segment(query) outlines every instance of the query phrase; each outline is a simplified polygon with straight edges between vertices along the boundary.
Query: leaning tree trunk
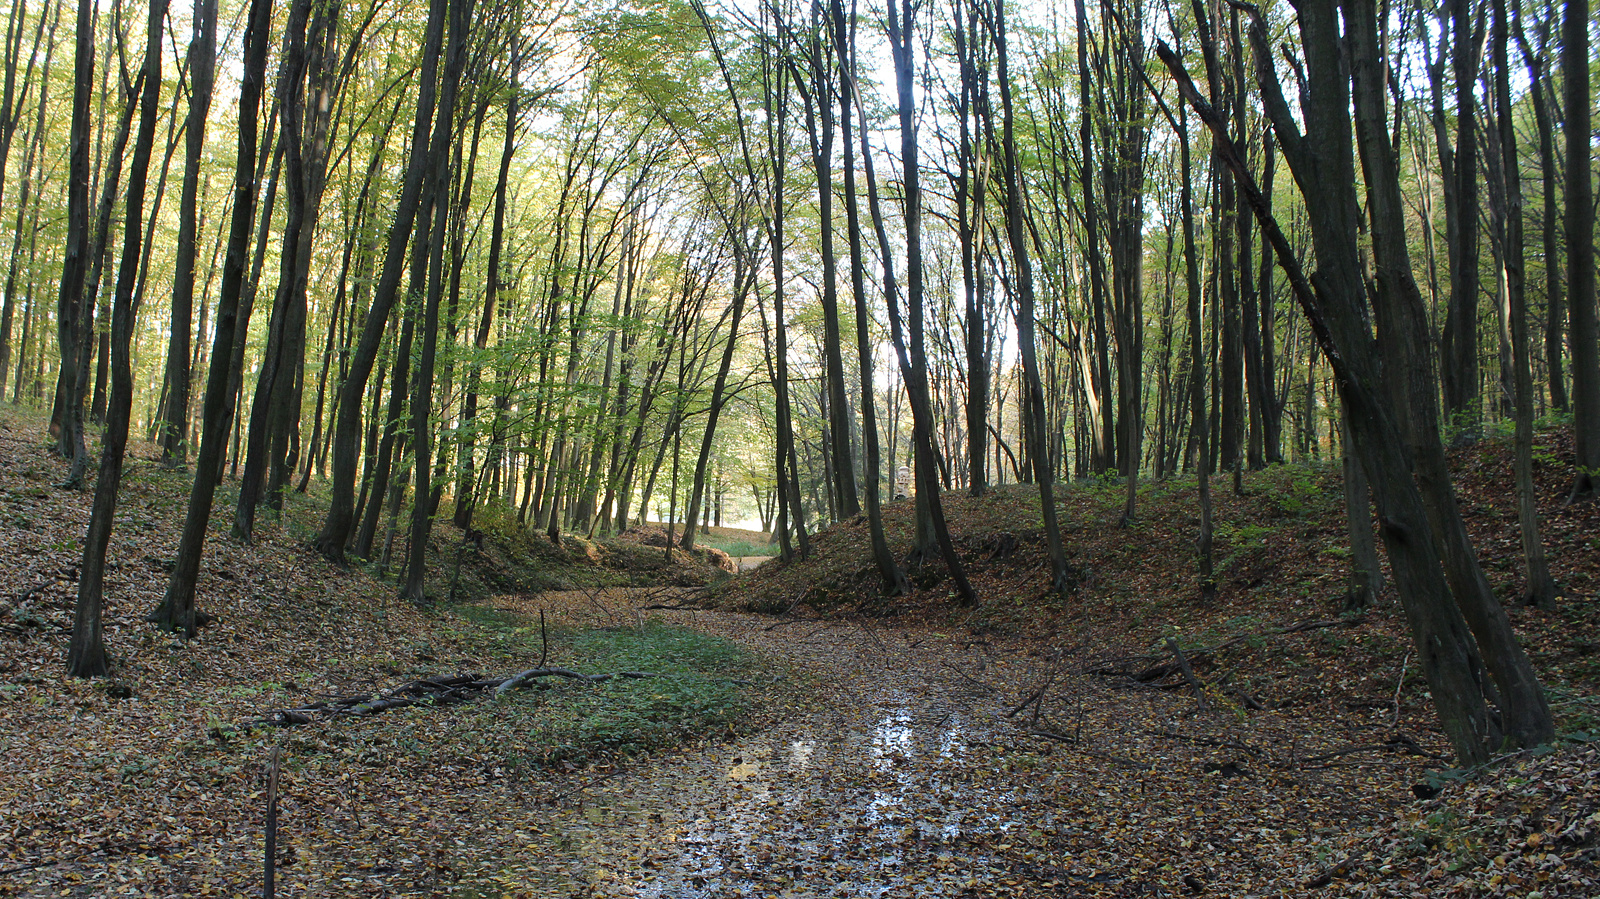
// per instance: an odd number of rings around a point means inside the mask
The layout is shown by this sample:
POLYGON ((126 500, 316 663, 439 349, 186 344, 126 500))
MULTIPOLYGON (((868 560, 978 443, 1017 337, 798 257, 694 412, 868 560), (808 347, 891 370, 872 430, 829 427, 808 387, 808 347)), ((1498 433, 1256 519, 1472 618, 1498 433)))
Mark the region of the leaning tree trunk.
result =
POLYGON ((1310 79, 1304 108, 1308 132, 1303 137, 1283 100, 1259 24, 1251 28, 1266 105, 1291 168, 1308 200, 1318 261, 1316 289, 1304 277, 1295 254, 1270 213, 1216 111, 1200 95, 1175 55, 1163 43, 1159 52, 1186 98, 1207 124, 1284 270, 1350 405, 1351 438, 1368 471, 1403 604, 1417 645, 1426 648, 1421 660, 1443 727, 1464 764, 1484 762, 1500 738, 1483 690, 1481 659, 1440 570, 1438 551, 1420 492, 1410 475, 1410 463, 1395 414, 1379 384, 1378 347, 1372 342, 1365 314, 1365 291, 1355 239, 1358 212, 1349 126, 1349 88, 1339 62, 1337 13, 1331 5, 1305 4, 1300 19, 1310 79))
POLYGON ((271 0, 252 0, 244 42, 244 68, 240 87, 233 214, 218 301, 216 321, 201 420, 202 437, 177 556, 162 603, 147 617, 161 628, 192 637, 197 628, 195 592, 203 546, 233 418, 234 404, 230 363, 237 331, 240 301, 246 274, 256 198, 258 123, 270 36, 271 0))
POLYGON ((693 550, 698 516, 706 499, 706 475, 717 426, 727 400, 727 382, 737 344, 744 308, 749 292, 753 289, 756 275, 752 248, 743 242, 742 235, 745 231, 744 208, 736 208, 732 214, 736 220, 728 222, 729 239, 737 242, 733 250, 735 267, 733 279, 734 291, 731 308, 728 315, 728 336, 714 382, 700 449, 697 455, 689 504, 685 517, 685 528, 679 543, 684 550, 693 550))
POLYGON ((101 676, 110 671, 103 643, 101 619, 107 550, 113 526, 128 434, 133 390, 132 362, 130 356, 135 314, 134 293, 141 257, 146 180, 159 112, 163 32, 166 7, 165 0, 150 2, 139 127, 128 174, 123 250, 117 279, 110 336, 112 383, 102 444, 102 455, 79 577, 77 602, 67 664, 68 675, 78 677, 101 676))
POLYGON ((1504 612, 1484 576, 1454 496, 1447 461, 1439 435, 1437 407, 1427 348, 1426 316, 1406 245, 1405 214, 1398 178, 1398 162, 1386 128, 1387 74, 1375 23, 1379 17, 1375 0, 1345 0, 1344 9, 1349 34, 1356 135, 1366 181, 1375 287, 1373 301, 1379 340, 1394 363, 1389 379, 1396 410, 1410 410, 1397 418, 1415 466, 1414 478, 1422 493, 1452 592, 1477 641, 1487 669, 1499 690, 1501 723, 1508 738, 1521 747, 1546 742, 1555 734, 1549 708, 1539 681, 1504 612))
POLYGON ((347 542, 355 525, 355 487, 360 453, 361 407, 367 384, 383 340, 384 327, 399 296, 399 284, 407 266, 407 250, 428 170, 430 128, 433 122, 439 58, 441 54, 448 0, 431 0, 419 74, 419 93, 409 157, 381 272, 345 381, 339 389, 337 417, 338 427, 333 436, 332 467, 329 491, 329 510, 313 546, 320 554, 334 561, 343 561, 347 542))

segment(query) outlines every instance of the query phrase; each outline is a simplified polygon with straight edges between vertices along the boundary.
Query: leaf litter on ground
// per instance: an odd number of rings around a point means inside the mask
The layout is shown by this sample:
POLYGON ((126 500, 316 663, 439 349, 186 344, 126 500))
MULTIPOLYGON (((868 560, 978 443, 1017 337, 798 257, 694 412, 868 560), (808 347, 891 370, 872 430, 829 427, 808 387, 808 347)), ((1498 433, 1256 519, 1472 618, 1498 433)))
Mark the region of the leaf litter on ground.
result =
MULTIPOLYGON (((950 896, 1331 895, 1594 896, 1597 889, 1595 760, 1582 738, 1596 731, 1595 507, 1556 508, 1564 467, 1545 464, 1546 540, 1567 595, 1557 613, 1511 612, 1549 685, 1570 742, 1481 772, 1452 772, 1393 600, 1338 626, 1295 628, 1337 619, 1343 573, 1336 479, 1324 468, 1247 474, 1245 497, 1218 489, 1223 594, 1206 608, 1192 600, 1193 495, 1175 482, 1143 488, 1140 521, 1117 530, 1111 487, 1062 490, 1078 589, 1068 598, 1047 595, 1036 507, 1018 487, 979 500, 951 496, 952 521, 985 602, 975 613, 954 607, 935 562, 912 574, 918 593, 896 602, 876 597, 859 522, 818 534, 806 564, 769 565, 718 590, 715 608, 693 608, 696 594, 633 587, 501 594, 463 617, 394 604, 390 586, 367 572, 330 567, 300 548, 314 508, 296 506, 252 548, 213 537, 202 574, 202 605, 221 620, 183 645, 140 621, 163 590, 187 478, 135 459, 108 592, 107 642, 122 659, 114 681, 74 682, 60 675, 88 497, 46 487, 56 468, 27 420, 0 426, 0 560, 13 573, 0 622, 0 750, 13 762, 0 780, 0 895, 249 895, 259 888, 266 746, 285 750, 279 858, 279 895, 422 896, 950 896), (547 690, 505 703, 414 709, 287 730, 246 728, 263 711, 363 693, 438 673, 511 673, 535 651, 540 610, 554 630, 652 641, 657 662, 676 657, 675 628, 710 634, 750 655, 738 670, 677 677, 673 696, 630 692, 609 713, 617 727, 578 748, 574 730, 597 716, 594 691, 547 690), (1167 664, 1170 638, 1188 653, 1208 707, 1176 670, 1144 680, 1121 675, 1167 664), (637 745, 626 744, 642 720, 660 727, 637 745), (687 704, 700 710, 694 727, 676 728, 687 704)), ((1497 590, 1515 596, 1517 569, 1505 450, 1494 444, 1456 456, 1464 506, 1497 590)), ((1566 434, 1541 431, 1549 458, 1571 459, 1566 434)), ((891 505, 891 533, 906 547, 910 517, 891 505)), ((592 657, 552 660, 588 672, 592 657)))

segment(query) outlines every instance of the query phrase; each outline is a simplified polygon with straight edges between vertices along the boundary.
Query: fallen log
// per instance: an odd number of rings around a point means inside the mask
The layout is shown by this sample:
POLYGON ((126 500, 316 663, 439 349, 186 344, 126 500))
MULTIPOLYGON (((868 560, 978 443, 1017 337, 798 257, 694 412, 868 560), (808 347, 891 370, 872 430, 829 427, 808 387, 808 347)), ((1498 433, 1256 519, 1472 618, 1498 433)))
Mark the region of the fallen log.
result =
MULTIPOLYGON (((1180 671, 1180 667, 1175 660, 1170 660, 1170 653, 1153 653, 1106 659, 1099 667, 1086 669, 1083 673, 1096 676, 1127 677, 1146 684, 1180 671)), ((1365 614, 1346 618, 1327 620, 1310 620, 1256 634, 1239 635, 1212 646, 1191 649, 1187 654, 1191 663, 1198 663, 1221 651, 1251 640, 1282 636, 1326 628, 1359 626, 1367 621, 1365 614)))
POLYGON ((611 673, 585 674, 571 669, 540 666, 506 677, 486 677, 476 674, 430 677, 412 681, 371 694, 343 697, 298 707, 273 710, 246 727, 262 726, 283 727, 296 726, 336 717, 360 717, 420 704, 440 705, 469 701, 491 690, 498 697, 516 689, 525 688, 541 678, 558 677, 592 683, 616 679, 644 679, 658 676, 647 672, 627 671, 611 673))
POLYGON ((1410 736, 1402 733, 1397 733, 1380 743, 1353 745, 1299 759, 1297 764, 1304 766, 1319 762, 1323 762, 1353 754, 1370 751, 1387 751, 1397 754, 1404 754, 1436 760, 1445 760, 1447 756, 1427 751, 1410 736))
POLYGON ((563 668, 533 668, 506 679, 495 687, 496 695, 500 695, 522 686, 530 681, 538 678, 555 676, 592 682, 601 682, 615 678, 632 679, 644 679, 656 677, 653 673, 639 672, 619 672, 608 674, 595 674, 589 675, 563 668))

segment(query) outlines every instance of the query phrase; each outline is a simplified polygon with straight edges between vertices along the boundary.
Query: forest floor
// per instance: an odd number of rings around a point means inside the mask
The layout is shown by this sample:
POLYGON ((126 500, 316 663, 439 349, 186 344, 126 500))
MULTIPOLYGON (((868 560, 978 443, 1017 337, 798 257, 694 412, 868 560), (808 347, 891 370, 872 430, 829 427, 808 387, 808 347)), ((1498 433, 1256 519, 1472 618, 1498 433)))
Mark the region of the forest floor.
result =
MULTIPOLYGON (((1505 757, 1481 772, 1451 769, 1393 596, 1361 615, 1341 615, 1344 569, 1336 468, 1279 468, 1216 482, 1222 594, 1208 606, 1194 599, 1192 482, 1141 487, 1138 522, 1120 529, 1121 488, 1107 483, 1060 490, 1078 587, 1066 598, 1048 595, 1035 492, 1013 486, 947 503, 982 602, 973 610, 955 607, 938 562, 911 573, 919 591, 907 600, 879 598, 861 521, 815 535, 811 559, 720 580, 705 560, 671 554, 651 529, 614 542, 531 540, 491 518, 482 549, 440 526, 431 610, 400 605, 380 569, 333 567, 302 548, 317 524, 316 498, 297 497, 245 548, 216 523, 202 575, 201 606, 220 620, 185 645, 141 621, 163 591, 188 484, 139 449, 124 486, 107 599, 107 640, 118 670, 103 682, 61 676, 89 495, 55 488, 62 475, 37 419, 14 413, 0 421, 0 748, 0 895, 260 896, 268 751, 283 754, 276 871, 279 896, 899 896, 1600 895, 1600 504, 1560 508, 1573 463, 1564 431, 1540 431, 1538 468, 1552 568, 1567 592, 1556 612, 1510 611, 1552 697, 1564 738, 1551 750, 1505 757), (646 671, 656 678, 558 683, 455 703, 424 703, 371 716, 323 715, 317 706, 438 675, 502 676, 546 664, 591 673, 646 671), (1201 694, 1171 664, 1168 637, 1185 649, 1201 694), (289 728, 266 723, 297 707, 313 721, 289 728)), ((1507 441, 1491 440, 1455 455, 1463 506, 1496 589, 1514 599, 1519 567, 1507 441)), ((887 512, 896 544, 909 543, 908 503, 887 512)))

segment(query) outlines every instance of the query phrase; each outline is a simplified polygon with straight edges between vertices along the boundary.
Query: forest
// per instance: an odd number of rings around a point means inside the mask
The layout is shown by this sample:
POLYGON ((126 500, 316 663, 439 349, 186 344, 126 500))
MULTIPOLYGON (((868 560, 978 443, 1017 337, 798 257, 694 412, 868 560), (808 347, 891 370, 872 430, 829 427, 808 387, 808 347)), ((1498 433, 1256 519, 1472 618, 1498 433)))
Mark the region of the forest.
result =
MULTIPOLYGON (((994 602, 985 566, 1028 543, 1048 577, 1013 599, 1058 609, 1085 584, 1083 497, 1109 503, 1096 533, 1174 528, 1169 594, 1207 609, 1230 596, 1240 525, 1224 516, 1257 486, 1312 471, 1332 501, 1336 609, 1352 621, 1389 599, 1449 758, 1465 769, 1550 744, 1564 726, 1519 630, 1524 612, 1556 616, 1580 602, 1566 526, 1600 503, 1600 328, 1595 275, 1595 26, 1588 0, 1553 7, 1526 0, 1235 0, 1062 2, 605 0, 592 6, 468 0, 11 1, 0 103, 0 401, 62 467, 48 490, 93 496, 71 575, 71 631, 56 671, 115 684, 122 653, 104 624, 112 606, 191 647, 230 610, 206 586, 231 552, 288 538, 314 564, 371 574, 401 606, 430 615, 442 602, 440 572, 508 532, 562 549, 652 528, 668 563, 730 526, 770 535, 775 565, 803 564, 839 533, 858 533, 864 604, 939 598, 958 613, 994 602), (1461 453, 1505 445, 1516 549, 1489 562, 1459 486, 1461 453), (155 602, 118 594, 151 469, 179 491, 155 602), (984 550, 962 528, 986 495, 1032 510, 984 550), (1194 500, 1180 512, 1159 498, 1177 484, 1194 500)), ((1187 685, 1206 696, 1175 641, 1187 685)))

